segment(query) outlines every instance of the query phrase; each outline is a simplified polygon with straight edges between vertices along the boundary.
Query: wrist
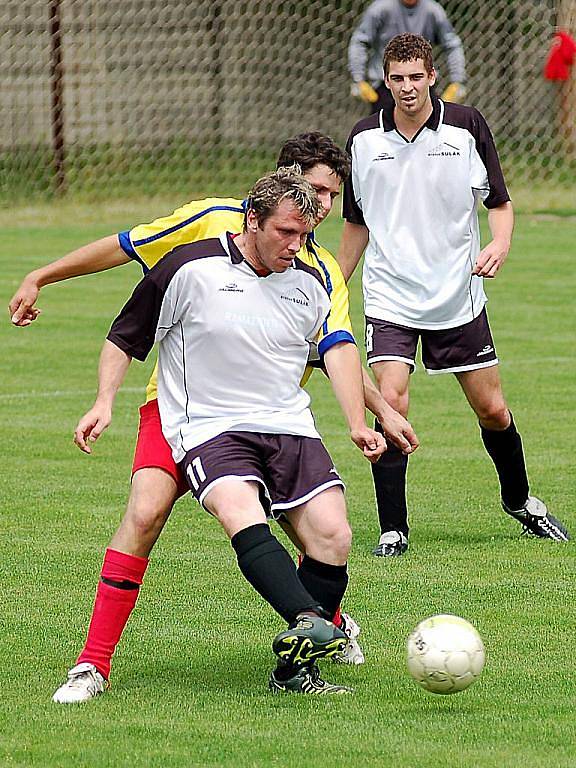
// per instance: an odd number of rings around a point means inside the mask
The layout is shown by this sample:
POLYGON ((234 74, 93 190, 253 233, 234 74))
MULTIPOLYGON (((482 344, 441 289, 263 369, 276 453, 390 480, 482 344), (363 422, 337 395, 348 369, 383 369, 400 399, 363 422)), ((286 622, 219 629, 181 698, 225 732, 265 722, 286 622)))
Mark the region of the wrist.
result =
POLYGON ((502 250, 506 252, 510 249, 511 245, 511 238, 504 236, 495 236, 492 241, 502 250))
POLYGON ((39 269, 31 272, 26 276, 23 282, 27 285, 36 289, 39 290, 46 284, 42 279, 42 271, 39 269))
POLYGON ((114 395, 110 393, 104 392, 99 392, 94 403, 94 407, 100 409, 105 410, 112 411, 113 404, 114 400, 114 395))
POLYGON ((366 422, 363 416, 362 417, 349 422, 349 429, 350 433, 358 432, 363 430, 367 428, 366 422))

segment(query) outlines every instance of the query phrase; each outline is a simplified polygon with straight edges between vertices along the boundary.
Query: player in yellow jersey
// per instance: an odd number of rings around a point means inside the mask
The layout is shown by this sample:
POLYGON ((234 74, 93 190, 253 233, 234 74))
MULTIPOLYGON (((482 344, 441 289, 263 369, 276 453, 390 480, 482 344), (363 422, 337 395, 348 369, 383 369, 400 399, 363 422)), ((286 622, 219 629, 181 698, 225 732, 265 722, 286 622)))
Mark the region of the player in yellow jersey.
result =
MULTIPOLYGON (((105 691, 113 653, 135 604, 148 562, 148 557, 176 501, 187 489, 162 434, 156 399, 156 377, 154 373, 147 389, 146 403, 141 409, 131 488, 126 512, 106 551, 86 644, 66 682, 55 695, 55 700, 62 702, 85 701, 105 691)), ((40 314, 35 304, 42 286, 72 277, 97 272, 136 260, 147 270, 178 245, 219 235, 223 230, 240 231, 243 225, 245 201, 229 198, 213 198, 188 203, 168 216, 81 247, 60 259, 27 275, 8 306, 14 325, 27 326, 40 314)), ((328 214, 350 167, 348 155, 323 134, 312 132, 293 137, 283 145, 277 165, 282 166, 298 163, 320 198, 324 217, 328 214)), ((327 333, 351 335, 347 289, 338 265, 330 253, 310 237, 298 257, 322 272, 331 299, 327 333)), ((418 446, 417 439, 409 423, 387 405, 366 373, 365 384, 367 405, 381 422, 385 435, 403 450, 409 453, 418 446)), ((99 410, 97 401, 94 408, 79 422, 75 437, 77 443, 89 454, 90 447, 84 436, 98 437, 110 422, 112 413, 99 410)), ((345 661, 360 664, 363 658, 355 637, 351 637, 345 661)), ((357 635, 357 626, 349 619, 348 634, 357 635)))

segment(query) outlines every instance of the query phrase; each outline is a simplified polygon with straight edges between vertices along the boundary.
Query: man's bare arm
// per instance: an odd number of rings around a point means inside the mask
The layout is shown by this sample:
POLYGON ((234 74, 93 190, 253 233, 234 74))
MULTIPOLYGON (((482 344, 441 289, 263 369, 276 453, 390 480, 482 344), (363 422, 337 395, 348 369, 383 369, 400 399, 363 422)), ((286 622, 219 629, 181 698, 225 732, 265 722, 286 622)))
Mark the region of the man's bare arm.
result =
POLYGON ((343 274, 345 281, 348 282, 354 271, 366 247, 369 237, 369 233, 366 226, 345 221, 339 248, 337 256, 337 260, 343 274))
POLYGON ((97 396, 94 405, 80 420, 74 432, 74 442, 83 452, 92 453, 90 444, 96 441, 101 434, 109 425, 112 419, 112 410, 116 394, 125 376, 131 362, 132 358, 107 339, 102 349, 99 363, 97 396))
POLYGON ((385 450, 386 444, 384 438, 377 432, 366 425, 362 376, 360 359, 357 348, 354 344, 343 342, 335 345, 328 350, 324 357, 324 362, 332 387, 349 426, 351 439, 362 452, 366 458, 374 463, 385 450))
POLYGON ((488 211, 488 222, 492 237, 491 242, 480 252, 473 270, 473 274, 488 278, 493 278, 501 268, 510 250, 514 223, 513 207, 511 202, 507 202, 488 211))
POLYGON ((375 415, 383 430, 385 437, 397 446, 403 453, 408 454, 413 452, 419 447, 419 440, 410 423, 399 413, 388 404, 373 381, 366 369, 362 367, 365 403, 367 408, 375 415))
POLYGON ((131 260, 120 247, 117 235, 111 235, 79 248, 59 259, 29 273, 24 279, 9 303, 9 309, 11 320, 14 325, 23 327, 31 324, 40 315, 40 310, 34 307, 41 289, 46 285, 74 277, 102 271, 127 263, 131 260))

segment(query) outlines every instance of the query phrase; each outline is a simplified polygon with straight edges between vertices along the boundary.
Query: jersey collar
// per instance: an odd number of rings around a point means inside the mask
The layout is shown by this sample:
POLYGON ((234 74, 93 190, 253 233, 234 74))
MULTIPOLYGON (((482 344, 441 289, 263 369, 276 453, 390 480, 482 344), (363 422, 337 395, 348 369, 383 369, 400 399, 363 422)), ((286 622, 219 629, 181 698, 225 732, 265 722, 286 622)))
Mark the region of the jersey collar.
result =
POLYGON ((225 232, 220 239, 225 250, 229 255, 232 263, 237 265, 243 262, 244 258, 234 241, 234 235, 230 232, 225 232))
MULTIPOLYGON (((424 128, 429 128, 430 130, 437 131, 441 125, 443 119, 444 109, 444 103, 432 92, 431 97, 433 110, 430 116, 424 125, 420 129, 412 141, 419 135, 424 128)), ((380 113, 380 125, 383 131, 387 132, 396 130, 396 126, 394 120, 394 104, 393 104, 382 109, 380 113)))

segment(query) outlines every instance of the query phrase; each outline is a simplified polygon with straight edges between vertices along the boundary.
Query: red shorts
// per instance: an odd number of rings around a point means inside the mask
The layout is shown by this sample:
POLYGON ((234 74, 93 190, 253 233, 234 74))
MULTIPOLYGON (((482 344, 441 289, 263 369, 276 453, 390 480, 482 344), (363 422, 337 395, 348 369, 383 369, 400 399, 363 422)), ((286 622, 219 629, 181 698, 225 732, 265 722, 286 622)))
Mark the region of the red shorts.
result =
POLYGON ((173 459, 171 449, 162 432, 160 416, 158 406, 158 402, 155 398, 139 408, 140 422, 132 469, 132 476, 139 470, 145 468, 158 468, 163 470, 173 477, 178 487, 178 498, 189 491, 188 485, 183 475, 173 459))

